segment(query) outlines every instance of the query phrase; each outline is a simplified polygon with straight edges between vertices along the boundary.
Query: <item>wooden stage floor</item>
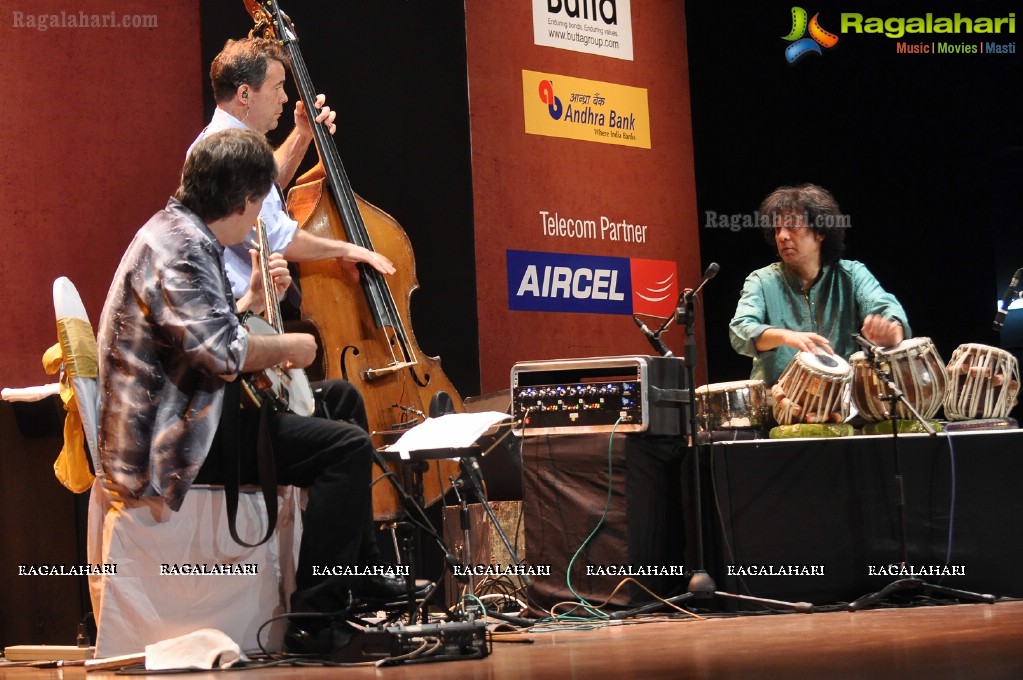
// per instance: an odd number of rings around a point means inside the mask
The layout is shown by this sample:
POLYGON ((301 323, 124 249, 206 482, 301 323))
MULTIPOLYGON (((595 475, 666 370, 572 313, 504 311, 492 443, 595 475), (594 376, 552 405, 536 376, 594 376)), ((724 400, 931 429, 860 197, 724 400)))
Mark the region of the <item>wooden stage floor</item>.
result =
MULTIPOLYGON (((494 642, 492 654, 487 659, 442 662, 383 668, 263 668, 231 673, 234 678, 327 678, 342 675, 347 678, 389 680, 458 678, 462 680, 576 678, 735 678, 953 678, 993 680, 1023 679, 1023 601, 1002 601, 994 605, 980 604, 830 612, 733 616, 714 615, 701 621, 686 617, 632 621, 589 630, 520 633, 511 638, 521 642, 494 642)), ((0 677, 21 680, 72 679, 109 680, 125 676, 109 671, 88 672, 72 666, 60 669, 0 668, 0 677)), ((222 673, 200 672, 183 676, 205 680, 225 677, 222 673)), ((167 675, 142 673, 135 678, 163 678, 167 675)))

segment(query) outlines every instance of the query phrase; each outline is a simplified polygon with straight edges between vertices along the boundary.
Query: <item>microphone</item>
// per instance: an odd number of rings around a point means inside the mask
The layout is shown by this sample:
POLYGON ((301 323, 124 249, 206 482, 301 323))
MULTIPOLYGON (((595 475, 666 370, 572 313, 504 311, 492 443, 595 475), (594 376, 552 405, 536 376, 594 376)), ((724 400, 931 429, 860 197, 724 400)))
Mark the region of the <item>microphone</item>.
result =
MULTIPOLYGON (((705 271, 699 283, 695 289, 685 289, 679 296, 676 302, 677 306, 675 313, 668 317, 653 335, 655 338, 665 331, 670 323, 674 320, 678 320, 681 316, 684 319, 685 312, 689 304, 706 283, 716 276, 720 268, 716 262, 712 262, 705 271)), ((686 323, 684 320, 678 323, 686 323)))
POLYGON ((858 333, 853 333, 852 336, 853 340, 869 355, 873 354, 874 350, 878 349, 877 345, 865 337, 858 333))
POLYGON ((1021 275, 1023 275, 1023 268, 1019 268, 1014 274, 1006 291, 1000 308, 997 312, 993 324, 993 329, 997 331, 1001 330, 1005 319, 1008 313, 1008 308, 1013 298, 1017 297, 1018 286, 1021 275))
POLYGON ((720 267, 716 262, 712 262, 705 271, 701 280, 696 289, 689 293, 691 297, 695 297, 706 283, 713 279, 719 271, 720 267))
POLYGON ((668 349, 660 339, 659 334, 652 331, 640 320, 638 316, 633 316, 634 321, 647 338, 653 348, 663 357, 672 357, 674 352, 668 349))
POLYGON ((482 503, 483 497, 483 475, 476 456, 469 456, 461 459, 467 463, 466 470, 476 493, 480 497, 479 499, 482 503))

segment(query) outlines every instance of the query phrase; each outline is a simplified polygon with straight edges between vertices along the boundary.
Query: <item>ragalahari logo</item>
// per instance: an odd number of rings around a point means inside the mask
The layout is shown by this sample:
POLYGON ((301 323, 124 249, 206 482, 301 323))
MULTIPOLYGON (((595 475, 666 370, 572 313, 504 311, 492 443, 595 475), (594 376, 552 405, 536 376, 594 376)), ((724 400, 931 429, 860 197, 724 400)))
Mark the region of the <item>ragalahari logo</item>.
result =
POLYGON ((792 43, 785 48, 785 55, 788 62, 792 64, 811 52, 822 55, 821 47, 828 48, 834 47, 838 41, 838 36, 822 28, 818 20, 819 14, 816 14, 807 22, 808 13, 803 8, 794 6, 791 10, 792 16, 792 28, 789 34, 782 38, 792 43), (808 31, 810 37, 804 37, 808 31))
POLYGON ((540 81, 539 86, 539 96, 541 101, 548 106, 549 113, 552 119, 557 120, 561 118, 563 111, 562 101, 554 93, 553 83, 545 79, 540 81))

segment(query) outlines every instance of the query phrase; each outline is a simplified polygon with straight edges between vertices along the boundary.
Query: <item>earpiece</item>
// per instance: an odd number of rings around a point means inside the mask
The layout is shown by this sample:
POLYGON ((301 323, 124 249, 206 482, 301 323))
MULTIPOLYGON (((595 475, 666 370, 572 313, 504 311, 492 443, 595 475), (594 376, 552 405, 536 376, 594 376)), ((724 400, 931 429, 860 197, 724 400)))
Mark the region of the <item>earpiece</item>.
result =
POLYGON ((248 91, 246 91, 242 93, 242 98, 247 99, 248 97, 248 91))

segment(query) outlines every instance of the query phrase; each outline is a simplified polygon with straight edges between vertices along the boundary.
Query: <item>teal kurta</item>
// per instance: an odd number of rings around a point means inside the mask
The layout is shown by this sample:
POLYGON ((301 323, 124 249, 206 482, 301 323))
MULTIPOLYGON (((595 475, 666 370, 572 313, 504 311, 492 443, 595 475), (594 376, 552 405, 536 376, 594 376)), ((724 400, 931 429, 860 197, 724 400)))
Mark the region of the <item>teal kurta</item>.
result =
POLYGON ((778 262, 753 272, 747 277, 729 331, 732 346, 739 353, 753 358, 752 379, 762 379, 768 387, 775 383, 796 352, 794 348, 783 346, 764 352, 758 352, 754 345, 756 339, 770 327, 817 333, 827 338, 836 354, 846 359, 860 348, 850 336, 860 330, 866 315, 875 314, 898 321, 902 325, 906 339, 912 336, 904 309, 893 295, 885 291, 862 263, 849 260, 840 260, 833 264, 824 266, 817 280, 807 292, 803 292, 798 278, 783 263, 778 262))

